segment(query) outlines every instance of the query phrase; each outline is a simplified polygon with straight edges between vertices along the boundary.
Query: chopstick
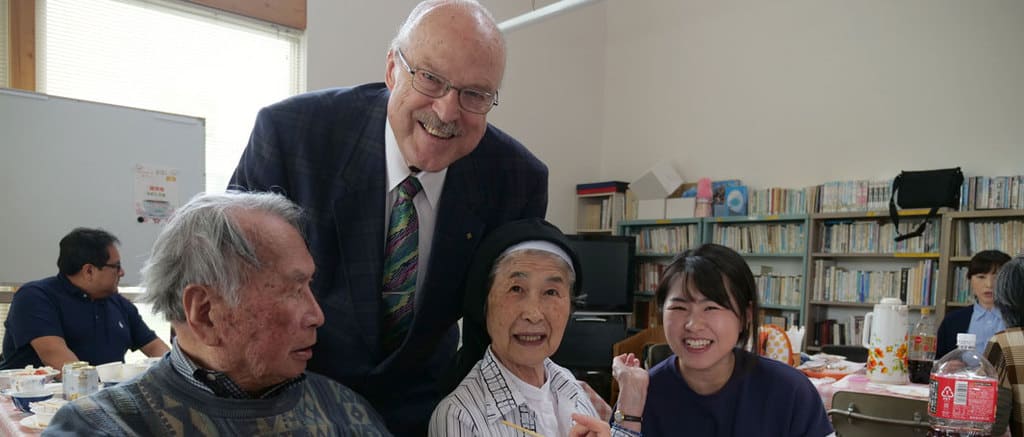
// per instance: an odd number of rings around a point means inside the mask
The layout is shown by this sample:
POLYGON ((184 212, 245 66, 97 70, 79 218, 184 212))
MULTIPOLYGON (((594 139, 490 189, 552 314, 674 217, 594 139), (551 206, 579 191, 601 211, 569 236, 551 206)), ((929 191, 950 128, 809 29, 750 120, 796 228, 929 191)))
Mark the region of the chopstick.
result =
POLYGON ((534 437, 545 437, 538 433, 522 427, 506 420, 501 420, 500 423, 507 426, 511 427, 529 436, 534 437))

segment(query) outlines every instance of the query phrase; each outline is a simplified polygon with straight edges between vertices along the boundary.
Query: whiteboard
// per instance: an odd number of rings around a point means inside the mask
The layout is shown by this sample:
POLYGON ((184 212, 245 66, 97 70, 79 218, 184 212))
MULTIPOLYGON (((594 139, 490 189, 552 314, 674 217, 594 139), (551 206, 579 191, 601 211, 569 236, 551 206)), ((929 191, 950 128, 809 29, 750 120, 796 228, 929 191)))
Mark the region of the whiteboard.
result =
POLYGON ((162 225, 152 220, 140 221, 136 209, 136 165, 176 170, 177 205, 183 204, 193 195, 203 190, 205 177, 205 123, 203 119, 0 88, 0 250, 0 283, 22 283, 56 274, 60 239, 75 227, 101 228, 115 235, 122 242, 119 248, 125 272, 120 285, 138 285, 140 270, 162 225))

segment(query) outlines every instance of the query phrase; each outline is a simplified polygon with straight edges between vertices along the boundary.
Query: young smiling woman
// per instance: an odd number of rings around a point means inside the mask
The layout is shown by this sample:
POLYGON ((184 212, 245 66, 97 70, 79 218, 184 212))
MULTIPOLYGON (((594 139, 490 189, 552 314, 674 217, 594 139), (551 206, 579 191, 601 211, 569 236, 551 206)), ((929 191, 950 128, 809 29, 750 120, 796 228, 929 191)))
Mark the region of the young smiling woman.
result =
POLYGON ((819 395, 804 375, 786 364, 758 356, 752 338, 758 331, 758 297, 754 278, 744 259, 731 249, 721 245, 707 244, 680 254, 665 270, 656 293, 656 299, 661 309, 667 342, 674 355, 647 371, 641 368, 638 360, 630 355, 614 357, 613 372, 621 388, 616 417, 640 416, 616 422, 613 435, 624 435, 642 431, 643 436, 678 435, 683 429, 690 435, 713 436, 826 436, 834 434, 819 395))

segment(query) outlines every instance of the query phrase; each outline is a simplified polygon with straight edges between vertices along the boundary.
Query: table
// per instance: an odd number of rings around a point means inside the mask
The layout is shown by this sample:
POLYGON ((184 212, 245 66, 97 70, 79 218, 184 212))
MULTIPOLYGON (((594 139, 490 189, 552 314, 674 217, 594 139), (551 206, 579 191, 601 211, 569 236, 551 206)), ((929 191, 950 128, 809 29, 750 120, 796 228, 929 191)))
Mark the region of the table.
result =
POLYGON ((9 398, 5 397, 0 397, 0 435, 13 437, 24 436, 37 436, 41 434, 41 430, 36 430, 22 426, 19 422, 23 419, 30 416, 30 413, 25 413, 17 409, 9 398))

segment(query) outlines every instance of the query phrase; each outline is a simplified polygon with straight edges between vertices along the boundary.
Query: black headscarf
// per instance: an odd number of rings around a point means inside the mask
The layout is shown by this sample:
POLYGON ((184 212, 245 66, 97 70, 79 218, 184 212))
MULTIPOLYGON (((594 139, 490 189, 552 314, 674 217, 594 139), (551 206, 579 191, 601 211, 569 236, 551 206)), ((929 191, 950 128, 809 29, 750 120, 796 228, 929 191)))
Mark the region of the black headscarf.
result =
POLYGON ((569 245, 566 237, 558 228, 542 219, 532 218, 507 223, 489 233, 482 242, 470 265, 465 284, 463 307, 462 338, 462 346, 456 354, 453 365, 441 380, 441 391, 446 394, 454 390, 477 362, 482 359, 491 341, 486 328, 486 304, 490 288, 489 277, 494 264, 503 252, 510 247, 522 242, 540 240, 555 244, 567 253, 572 261, 572 266, 575 271, 575 280, 570 299, 574 300, 582 283, 582 272, 577 255, 569 245))

